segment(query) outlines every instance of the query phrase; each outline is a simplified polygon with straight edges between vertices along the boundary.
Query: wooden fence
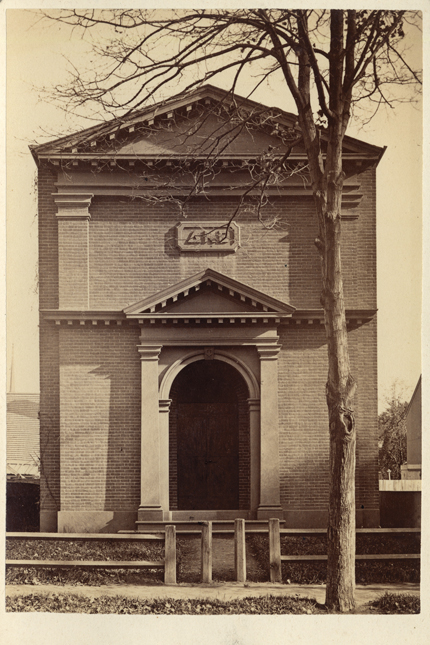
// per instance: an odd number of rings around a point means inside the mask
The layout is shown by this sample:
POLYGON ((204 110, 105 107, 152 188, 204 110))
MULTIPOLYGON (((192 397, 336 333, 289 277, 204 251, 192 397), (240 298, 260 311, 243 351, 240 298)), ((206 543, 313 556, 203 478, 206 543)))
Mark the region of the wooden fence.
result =
MULTIPOLYGON (((169 584, 176 584, 176 527, 172 525, 165 525, 165 536, 149 534, 64 534, 42 533, 6 533, 7 539, 22 538, 20 539, 91 540, 132 541, 165 540, 165 557, 163 561, 74 561, 62 560, 58 561, 28 560, 6 560, 6 567, 66 568, 79 567, 85 569, 106 568, 137 569, 151 569, 160 568, 164 569, 164 583, 169 584)), ((270 580, 273 584, 282 582, 282 562, 327 561, 327 555, 281 555, 280 535, 326 535, 326 529, 280 529, 279 519, 270 519, 268 527, 269 540, 270 580)), ((245 533, 245 519, 236 519, 234 525, 234 558, 235 580, 244 583, 247 579, 245 533)), ((213 548, 212 537, 213 529, 211 521, 201 522, 201 582, 212 583, 212 566, 213 548)), ((420 554, 364 554, 356 556, 356 560, 411 560, 420 558, 420 554)), ((357 533, 383 533, 387 534, 420 533, 420 529, 398 529, 357 529, 357 533)), ((216 533, 226 533, 232 531, 216 531, 216 533)))
MULTIPOLYGON (((280 535, 308 535, 327 534, 327 529, 280 529, 279 519, 269 519, 269 549, 270 571, 270 581, 273 583, 282 583, 282 570, 281 563, 289 561, 294 562, 322 561, 327 561, 327 555, 281 555, 280 535)), ((356 554, 355 560, 412 560, 420 558, 420 554, 356 554)), ((410 533, 420 533, 420 529, 416 528, 410 529, 357 529, 356 533, 376 534, 379 533, 391 534, 410 533)))
MULTIPOLYGON (((234 525, 234 558, 235 580, 239 582, 246 582, 246 557, 245 534, 245 519, 236 519, 234 525)), ((212 543, 212 521, 202 522, 201 539, 201 579, 203 583, 212 583, 212 556, 213 552, 212 543)))
POLYGON ((136 560, 128 561, 92 561, 70 560, 6 560, 6 567, 13 568, 31 567, 36 568, 71 568, 75 567, 85 569, 164 569, 164 583, 169 584, 176 584, 176 528, 172 525, 166 525, 164 537, 144 534, 123 535, 119 534, 69 534, 63 533, 59 534, 53 533, 6 533, 7 539, 60 540, 78 540, 139 541, 160 540, 165 542, 165 560, 157 561, 136 560))

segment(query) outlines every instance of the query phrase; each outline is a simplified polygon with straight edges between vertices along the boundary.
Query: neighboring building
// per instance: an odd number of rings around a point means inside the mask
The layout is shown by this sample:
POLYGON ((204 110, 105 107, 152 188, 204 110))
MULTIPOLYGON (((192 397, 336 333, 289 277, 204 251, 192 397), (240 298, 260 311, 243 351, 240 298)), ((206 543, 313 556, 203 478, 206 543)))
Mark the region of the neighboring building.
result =
MULTIPOLYGON (((127 116, 31 149, 39 170, 39 243, 42 481, 41 531, 112 531, 135 528, 135 521, 281 517, 289 527, 318 527, 327 524, 329 437, 325 392, 327 351, 320 298, 320 261, 314 245, 317 227, 310 184, 303 168, 307 161, 303 150, 295 149, 287 161, 296 173, 279 185, 268 186, 263 216, 277 225, 263 229, 254 211, 255 190, 249 193, 226 236, 219 227, 227 224, 258 169, 260 154, 272 150, 281 155, 296 132, 296 117, 235 96, 248 125, 233 118, 226 93, 208 85, 127 116), (211 148, 219 152, 215 166, 207 166, 207 156, 211 148), (197 170, 204 167, 208 170, 202 179, 197 170)), ((376 310, 376 167, 384 150, 346 136, 344 144, 345 189, 342 203, 344 280, 352 370, 358 382, 356 407, 358 429, 356 491, 358 526, 379 526, 377 419, 376 310)))
POLYGON ((7 393, 7 443, 6 447, 7 467, 7 483, 6 530, 11 531, 25 531, 38 530, 39 522, 39 460, 40 456, 39 437, 39 394, 7 393))
POLYGON ((420 377, 409 404, 406 417, 407 437, 407 463, 401 467, 401 478, 409 480, 416 479, 422 479, 422 408, 422 401, 421 378, 420 377))
POLYGON ((380 515, 382 527, 397 528, 407 527, 412 528, 421 526, 421 494, 422 484, 421 480, 422 472, 421 445, 422 440, 421 385, 421 377, 420 377, 406 412, 407 448, 407 463, 401 466, 401 480, 380 480, 379 484, 380 496, 380 515))

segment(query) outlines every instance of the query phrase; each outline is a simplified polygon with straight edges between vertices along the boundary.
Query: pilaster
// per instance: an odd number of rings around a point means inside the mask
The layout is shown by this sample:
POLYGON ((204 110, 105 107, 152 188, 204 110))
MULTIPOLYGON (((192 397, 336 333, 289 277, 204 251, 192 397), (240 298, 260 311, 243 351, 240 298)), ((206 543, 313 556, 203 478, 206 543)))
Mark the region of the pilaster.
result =
POLYGON ((88 193, 83 194, 54 193, 54 200, 57 206, 59 270, 59 309, 74 309, 85 310, 90 308, 89 271, 89 224, 90 216, 89 209, 93 195, 88 193))
POLYGON ((168 517, 169 507, 169 413, 172 400, 170 398, 165 400, 159 400, 159 429, 160 451, 160 503, 165 517, 162 519, 171 519, 168 517))
POLYGON ((159 419, 158 368, 158 362, 161 346, 139 345, 138 349, 141 360, 141 499, 138 514, 138 520, 163 520, 163 513, 161 499, 161 484, 160 469, 161 453, 159 419))
POLYGON ((256 515, 260 498, 260 399, 248 399, 249 414, 250 432, 250 509, 253 515, 256 515))
POLYGON ((278 356, 281 346, 274 344, 267 346, 256 345, 260 360, 260 376, 261 398, 260 421, 261 428, 260 437, 260 500, 257 515, 257 519, 267 519, 273 517, 284 517, 280 503, 279 440, 278 399, 278 356))

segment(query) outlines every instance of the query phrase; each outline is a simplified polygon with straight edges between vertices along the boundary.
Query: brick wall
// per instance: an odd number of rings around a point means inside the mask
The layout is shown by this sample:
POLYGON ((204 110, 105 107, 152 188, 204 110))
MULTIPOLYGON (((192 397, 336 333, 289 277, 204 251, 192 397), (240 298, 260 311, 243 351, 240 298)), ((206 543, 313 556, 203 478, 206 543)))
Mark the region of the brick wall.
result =
POLYGON ((282 330, 280 337, 283 349, 279 356, 279 405, 281 504, 287 510, 303 509, 310 510, 321 509, 322 499, 327 506, 328 492, 328 418, 325 397, 325 384, 327 376, 327 352, 324 325, 292 325, 282 330))
POLYGON ((65 309, 88 309, 89 303, 88 291, 89 275, 88 258, 89 248, 89 223, 84 217, 78 220, 61 219, 58 223, 59 269, 60 300, 59 307, 65 309))
POLYGON ((46 321, 41 321, 39 334, 40 340, 40 457, 41 461, 40 498, 41 511, 56 511, 60 509, 60 439, 59 426, 60 398, 59 385, 60 381, 59 368, 59 343, 58 339, 59 329, 46 321))
MULTIPOLYGON (((327 377, 327 351, 324 326, 306 324, 285 327, 280 337, 283 348, 279 356, 279 387, 281 502, 285 510, 305 509, 312 510, 323 508, 327 505, 329 485, 329 446, 328 415, 325 397, 325 384, 327 377)), ((358 385, 354 402, 357 427, 356 509, 368 512, 378 508, 377 395, 376 378, 376 321, 349 330, 348 337, 352 373, 358 385)))
POLYGON ((65 326, 60 328, 61 464, 61 510, 136 510, 140 501, 140 467, 141 457, 140 434, 140 358, 136 347, 139 342, 139 327, 107 326, 103 323, 96 326, 89 324, 82 326, 65 326))
MULTIPOLYGON (((40 348, 40 448, 41 456, 40 507, 42 512, 54 513, 60 509, 60 474, 59 470, 60 450, 59 423, 59 370, 58 347, 58 329, 45 321, 41 315, 39 328, 40 348)), ((57 210, 51 195, 55 190, 56 173, 44 165, 39 169, 38 182, 39 264, 39 308, 58 308, 58 235, 56 215, 57 210)))
MULTIPOLYGON (((140 469, 140 365, 137 349, 139 331, 137 327, 85 323, 59 326, 41 319, 40 332, 41 374, 41 510, 104 509, 136 510, 139 503, 140 469)), ((320 261, 313 243, 317 229, 312 200, 272 198, 266 213, 279 219, 279 228, 267 232, 250 214, 243 214, 238 221, 241 227, 241 247, 235 254, 181 254, 175 247, 174 229, 180 218, 173 205, 156 205, 125 197, 94 197, 90 208, 89 237, 89 288, 91 309, 121 309, 209 266, 299 308, 320 308, 320 261)), ((279 368, 281 499, 285 509, 320 509, 326 506, 328 491, 328 446, 327 413, 324 392, 327 359, 323 325, 303 325, 282 328, 279 368)), ((357 507, 364 510, 378 507, 377 458, 376 321, 349 331, 352 370, 359 385, 356 398, 358 436, 357 453, 357 507)), ((358 210, 360 218, 343 222, 343 260, 346 302, 348 308, 376 307, 376 259, 375 170, 369 170, 359 176, 365 196, 358 210)), ((58 223, 51 193, 55 192, 56 173, 42 166, 39 172, 39 251, 40 307, 56 309, 59 305, 58 223)), ((188 220, 226 220, 236 203, 230 198, 220 198, 215 201, 196 200, 188 206, 188 220)), ((63 264, 66 287, 84 309, 73 260, 63 264)), ((70 225, 67 244, 79 254, 83 248, 70 225)), ((241 504, 245 504, 245 474, 241 479, 241 504)))
MULTIPOLYGON (((180 253, 175 246, 175 226, 180 219, 171 206, 146 204, 135 200, 94 198, 91 206, 90 237, 90 308, 106 308, 121 309, 203 269, 209 267, 300 308, 320 308, 320 260, 314 245, 317 229, 312 201, 273 199, 267 212, 278 217, 280 229, 267 231, 249 214, 241 216, 238 221, 241 228, 241 246, 236 253, 227 254, 205 253, 180 253)), ((374 275, 374 250, 368 242, 373 230, 352 220, 343 223, 346 303, 348 307, 365 306, 368 298, 366 291, 374 275), (358 258, 356 244, 359 226, 365 231, 364 243, 366 247, 358 258), (365 267, 356 272, 362 261, 365 267)), ((232 200, 223 199, 213 203, 194 202, 188 209, 188 220, 227 220, 237 203, 232 200)))

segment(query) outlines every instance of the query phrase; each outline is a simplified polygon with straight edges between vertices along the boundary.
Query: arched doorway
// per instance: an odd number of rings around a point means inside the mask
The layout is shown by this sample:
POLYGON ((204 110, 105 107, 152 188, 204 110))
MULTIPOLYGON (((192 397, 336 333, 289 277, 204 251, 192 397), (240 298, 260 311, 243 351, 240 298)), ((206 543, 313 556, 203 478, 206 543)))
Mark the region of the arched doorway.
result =
POLYGON ((249 508, 250 466, 249 419, 247 399, 249 394, 244 380, 237 370, 227 363, 217 360, 198 360, 184 367, 173 382, 170 394, 172 401, 170 416, 169 441, 170 449, 170 510, 224 510, 249 508))

